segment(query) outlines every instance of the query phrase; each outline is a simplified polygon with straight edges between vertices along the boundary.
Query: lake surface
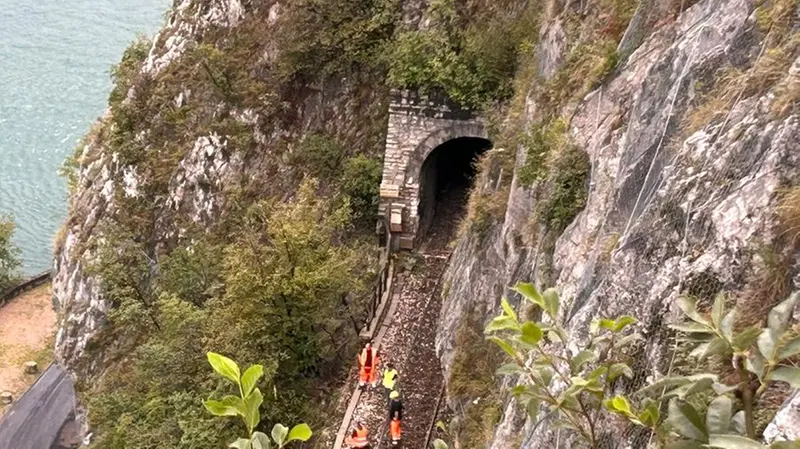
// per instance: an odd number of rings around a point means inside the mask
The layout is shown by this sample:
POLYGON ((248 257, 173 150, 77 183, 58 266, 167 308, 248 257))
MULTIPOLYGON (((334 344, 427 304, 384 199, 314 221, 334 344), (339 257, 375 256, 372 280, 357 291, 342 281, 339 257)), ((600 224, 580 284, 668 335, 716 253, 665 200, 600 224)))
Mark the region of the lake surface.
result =
POLYGON ((25 274, 29 275, 49 269, 52 264, 52 244, 56 232, 66 213, 66 184, 58 175, 58 169, 96 118, 104 111, 111 86, 109 70, 120 58, 127 45, 140 34, 152 35, 160 28, 164 13, 172 2, 164 0, 0 0, 0 128, 0 213, 12 213, 17 224, 15 240, 22 250, 25 274))

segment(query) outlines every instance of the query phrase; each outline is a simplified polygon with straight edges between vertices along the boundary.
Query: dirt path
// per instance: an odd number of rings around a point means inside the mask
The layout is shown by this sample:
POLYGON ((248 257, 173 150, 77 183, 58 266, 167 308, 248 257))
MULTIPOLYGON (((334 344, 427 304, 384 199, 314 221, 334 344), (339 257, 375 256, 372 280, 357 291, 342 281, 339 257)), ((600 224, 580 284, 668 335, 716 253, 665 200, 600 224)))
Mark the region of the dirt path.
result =
MULTIPOLYGON (((16 399, 35 381, 37 376, 24 374, 23 364, 27 361, 38 361, 42 372, 53 358, 52 350, 56 321, 56 315, 52 305, 49 285, 45 285, 25 293, 0 308, 0 391, 10 391, 16 399)), ((4 412, 4 407, 0 406, 0 417, 4 412)))
MULTIPOLYGON (((417 252, 403 256, 406 260, 398 263, 398 272, 395 282, 398 305, 389 327, 381 343, 380 351, 383 367, 387 361, 391 361, 400 374, 400 390, 405 408, 403 424, 403 446, 410 449, 423 449, 428 430, 436 412, 436 406, 444 382, 435 348, 436 327, 441 307, 440 279, 445 269, 451 251, 448 244, 454 236, 463 205, 463 192, 453 191, 453 198, 443 199, 428 236, 417 252)), ((381 386, 364 393, 353 415, 353 422, 360 420, 370 429, 371 444, 374 449, 388 448, 388 417, 387 400, 381 386)))

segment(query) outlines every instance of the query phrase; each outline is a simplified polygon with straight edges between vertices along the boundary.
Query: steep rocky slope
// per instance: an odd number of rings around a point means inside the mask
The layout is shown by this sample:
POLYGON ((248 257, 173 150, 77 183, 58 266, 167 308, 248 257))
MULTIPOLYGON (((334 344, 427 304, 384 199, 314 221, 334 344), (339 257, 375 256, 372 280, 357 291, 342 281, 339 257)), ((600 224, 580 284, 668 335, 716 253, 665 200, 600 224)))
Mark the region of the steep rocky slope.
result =
MULTIPOLYGON (((461 319, 473 310, 485 318, 496 314, 502 294, 519 301, 509 287, 521 281, 556 287, 566 302, 560 317, 575 339, 585 338, 593 318, 635 315, 647 340, 639 349, 635 378, 627 388, 630 392, 673 370, 673 335, 665 326, 676 319, 675 299, 684 293, 707 299, 720 291, 734 292, 740 308, 761 318, 766 308, 784 298, 798 272, 796 243, 776 219, 783 190, 800 183, 800 134, 794 102, 799 63, 794 41, 794 4, 766 3, 757 8, 749 1, 704 0, 682 10, 673 21, 665 14, 652 26, 654 11, 669 10, 670 5, 658 1, 641 3, 617 51, 624 59, 595 89, 557 105, 554 115, 565 119, 563 134, 577 150, 587 153, 591 168, 578 182, 588 193, 574 208, 574 218, 562 232, 552 232, 540 209, 554 193, 552 185, 556 172, 525 185, 525 160, 535 156, 523 144, 505 149, 516 153, 516 169, 500 214, 478 232, 471 227, 460 237, 446 277, 446 294, 437 344, 443 367, 451 379, 467 375, 452 361, 462 349, 455 344, 461 319), (779 8, 788 17, 769 22, 779 8), (640 46, 627 46, 638 33, 640 46)), ((582 5, 571 4, 551 15, 542 25, 535 66, 541 84, 553 79, 584 38, 566 32, 582 5)), ((533 424, 515 402, 506 398, 490 448, 536 448, 555 435, 546 425, 533 432, 533 424)), ((516 118, 526 130, 548 126, 547 99, 535 85, 522 93, 521 119, 510 115, 504 126, 516 118)), ((644 447, 648 436, 618 427, 619 423, 604 428, 609 447, 644 447)), ((496 201, 497 171, 486 170, 472 201, 496 201)), ((474 397, 450 397, 454 404, 474 397)))

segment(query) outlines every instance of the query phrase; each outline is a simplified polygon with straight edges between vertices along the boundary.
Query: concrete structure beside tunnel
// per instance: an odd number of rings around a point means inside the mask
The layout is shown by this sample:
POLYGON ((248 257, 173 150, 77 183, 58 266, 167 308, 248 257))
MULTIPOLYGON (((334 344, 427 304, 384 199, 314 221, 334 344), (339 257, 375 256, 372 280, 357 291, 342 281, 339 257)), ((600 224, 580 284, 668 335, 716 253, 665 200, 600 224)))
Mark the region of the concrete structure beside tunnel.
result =
POLYGON ((394 91, 391 98, 382 178, 380 193, 379 215, 389 228, 394 248, 411 249, 419 243, 420 219, 419 210, 423 180, 421 178, 423 164, 434 149, 451 140, 461 138, 487 138, 486 131, 482 120, 470 111, 459 107, 443 96, 425 96, 413 91, 394 91))

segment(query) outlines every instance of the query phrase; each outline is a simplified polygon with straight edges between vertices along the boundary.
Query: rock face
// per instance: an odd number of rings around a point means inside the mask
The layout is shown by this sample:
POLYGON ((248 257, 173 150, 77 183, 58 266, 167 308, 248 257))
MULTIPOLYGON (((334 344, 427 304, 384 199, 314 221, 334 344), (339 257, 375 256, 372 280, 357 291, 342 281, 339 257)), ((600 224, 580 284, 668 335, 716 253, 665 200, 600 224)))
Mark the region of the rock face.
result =
MULTIPOLYGON (((593 317, 636 316, 647 341, 634 383, 641 385, 646 375, 666 375, 671 361, 666 323, 677 317, 673 304, 678 295, 690 291, 705 294, 742 289, 749 274, 764 264, 757 251, 774 240, 779 188, 800 183, 800 116, 793 114, 778 116, 770 112, 775 100, 774 94, 740 95, 729 113, 687 136, 684 119, 699 95, 696 89, 717 67, 740 64, 743 58, 757 58, 762 48, 754 27, 753 4, 744 0, 702 0, 684 11, 673 23, 655 29, 605 83, 585 96, 574 108, 569 133, 578 147, 589 155, 592 164, 586 206, 558 238, 550 261, 529 229, 535 206, 535 189, 521 187, 516 172, 504 219, 482 236, 470 232, 460 238, 445 278, 446 294, 436 343, 447 379, 453 358, 455 335, 461 317, 472 308, 486 318, 496 314, 502 294, 517 300, 507 287, 524 280, 549 287, 554 280, 564 303, 561 318, 574 338, 583 338, 593 317), (542 264, 551 263, 552 275, 543 274, 542 264)), ((533 433, 531 421, 522 419, 513 399, 509 401, 490 448, 539 448, 551 435, 545 425, 533 433)), ((546 77, 553 74, 564 46, 560 18, 546 22, 541 33, 539 71, 546 77)), ((615 447, 643 447, 647 443, 621 430, 611 430, 615 447)), ((796 77, 794 65, 780 82, 787 83, 796 77)), ((536 104, 529 104, 527 120, 533 123, 536 104)), ((517 153, 517 169, 524 163, 525 152, 517 153)))
MULTIPOLYGON (((193 111, 202 108, 217 122, 222 111, 232 117, 235 125, 250 130, 246 138, 254 142, 257 151, 231 148, 231 136, 213 131, 201 133, 187 144, 164 189, 156 193, 154 200, 143 193, 154 183, 139 165, 120 160, 120 155, 97 137, 112 128, 110 111, 96 124, 76 158, 80 162, 75 177, 77 182, 70 198, 70 211, 55 250, 54 302, 60 310, 62 319, 56 340, 56 354, 60 363, 68 367, 76 378, 84 380, 100 374, 107 364, 104 360, 105 345, 92 344, 107 322, 107 316, 112 306, 103 294, 100 280, 92 268, 98 257, 97 246, 103 242, 105 230, 116 228, 116 220, 128 212, 119 206, 125 200, 153 201, 154 237, 151 247, 154 251, 182 238, 189 227, 211 228, 230 206, 228 195, 231 190, 246 184, 264 197, 287 197, 304 173, 291 165, 292 152, 304 136, 317 132, 333 137, 352 153, 377 154, 382 150, 388 106, 388 92, 379 76, 364 73, 352 79, 333 78, 313 87, 297 86, 287 90, 292 99, 282 98, 279 112, 250 109, 230 102, 201 103, 192 85, 185 85, 172 103, 175 110, 193 111)), ((175 4, 167 24, 154 38, 152 46, 138 70, 142 83, 163 76, 171 64, 177 64, 192 50, 203 44, 209 33, 238 35, 253 31, 247 21, 260 20, 258 31, 266 36, 265 52, 254 64, 269 64, 279 55, 270 33, 280 25, 281 9, 277 2, 248 2, 247 8, 238 0, 214 1, 183 0, 175 4)), ((140 86, 133 84, 128 91, 126 102, 135 99, 140 86)), ((259 107, 272 100, 259 98, 259 107)), ((145 140, 150 137, 143 133, 135 138, 145 140)))

